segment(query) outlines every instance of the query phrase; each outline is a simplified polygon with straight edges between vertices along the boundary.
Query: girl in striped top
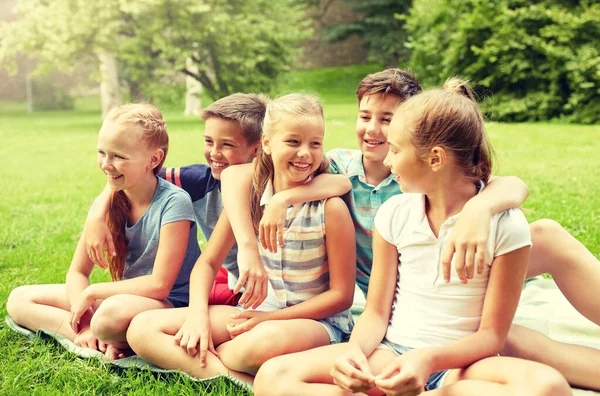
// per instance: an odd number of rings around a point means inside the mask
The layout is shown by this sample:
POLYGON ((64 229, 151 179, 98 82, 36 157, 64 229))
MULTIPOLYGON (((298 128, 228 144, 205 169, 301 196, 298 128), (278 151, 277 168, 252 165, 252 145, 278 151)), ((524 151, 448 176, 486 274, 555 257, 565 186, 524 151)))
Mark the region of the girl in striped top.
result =
MULTIPOLYGON (((180 369, 202 378, 227 373, 249 381, 265 361, 273 357, 339 342, 350 333, 353 324, 349 309, 352 303, 355 278, 355 259, 354 228, 348 210, 340 197, 289 206, 287 211, 285 245, 276 252, 268 252, 256 240, 238 241, 238 245, 258 249, 268 277, 267 299, 254 310, 223 306, 208 306, 208 296, 214 277, 235 240, 225 210, 192 273, 189 308, 137 316, 131 327, 128 338, 134 350, 145 359, 166 369, 180 369)), ((263 127, 262 145, 257 156, 251 196, 252 220, 256 235, 264 206, 268 204, 274 193, 302 185, 327 169, 328 163, 323 154, 324 121, 322 107, 317 98, 299 94, 290 94, 274 100, 268 104, 263 127)))

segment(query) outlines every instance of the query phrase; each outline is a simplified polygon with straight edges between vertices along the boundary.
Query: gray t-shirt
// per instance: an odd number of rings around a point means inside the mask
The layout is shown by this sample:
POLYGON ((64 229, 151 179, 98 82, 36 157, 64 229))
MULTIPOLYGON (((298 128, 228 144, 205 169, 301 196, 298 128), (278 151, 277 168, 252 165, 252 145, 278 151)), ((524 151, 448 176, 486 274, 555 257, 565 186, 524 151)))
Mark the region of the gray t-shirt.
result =
POLYGON ((157 178, 158 182, 154 196, 148 208, 137 223, 130 227, 126 226, 127 247, 128 251, 123 278, 127 279, 152 274, 159 243, 160 233, 162 226, 174 222, 186 220, 191 222, 185 257, 177 278, 169 295, 169 299, 187 304, 189 300, 189 280, 191 271, 200 254, 200 250, 196 239, 197 235, 196 224, 194 218, 194 210, 190 197, 185 191, 161 178, 157 178))

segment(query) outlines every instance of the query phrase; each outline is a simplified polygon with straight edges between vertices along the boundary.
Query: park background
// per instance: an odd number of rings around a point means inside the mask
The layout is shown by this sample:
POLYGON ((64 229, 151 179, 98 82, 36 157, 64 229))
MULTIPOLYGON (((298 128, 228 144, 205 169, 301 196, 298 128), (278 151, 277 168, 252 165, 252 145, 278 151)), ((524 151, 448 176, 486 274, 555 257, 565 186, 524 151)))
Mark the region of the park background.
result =
MULTIPOLYGON (((547 217, 558 221, 590 249, 596 257, 600 257, 600 178, 600 5, 593 1, 441 0, 268 0, 243 1, 231 0, 108 0, 96 3, 82 0, 0 0, 0 91, 0 155, 5 167, 0 183, 0 315, 5 316, 5 299, 15 286, 38 283, 62 283, 91 201, 102 190, 105 180, 97 168, 95 156, 96 138, 104 112, 119 103, 137 99, 157 104, 164 112, 172 142, 166 164, 173 167, 202 161, 203 124, 197 112, 217 98, 235 92, 265 92, 273 96, 296 91, 315 93, 323 99, 326 118, 325 150, 340 147, 355 148, 356 86, 365 75, 388 66, 410 67, 426 88, 440 85, 449 76, 460 75, 471 80, 481 100, 497 159, 496 175, 518 175, 530 186, 530 197, 525 204, 529 221, 547 217)), ((158 377, 146 371, 113 369, 98 362, 82 361, 46 341, 31 342, 0 325, 0 394, 99 394, 120 393, 149 394, 245 394, 227 383, 208 388, 177 375, 158 377)), ((110 279, 99 269, 92 276, 96 282, 110 279)))

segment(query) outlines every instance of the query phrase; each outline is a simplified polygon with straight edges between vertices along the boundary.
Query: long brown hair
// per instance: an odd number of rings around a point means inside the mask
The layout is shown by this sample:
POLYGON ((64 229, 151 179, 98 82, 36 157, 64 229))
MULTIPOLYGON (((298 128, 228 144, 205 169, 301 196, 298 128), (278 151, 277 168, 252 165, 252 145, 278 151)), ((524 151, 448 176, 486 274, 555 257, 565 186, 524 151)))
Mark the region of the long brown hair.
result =
POLYGON ((487 183, 491 175, 493 166, 493 150, 486 136, 484 128, 484 120, 478 106, 476 97, 468 83, 460 78, 455 77, 446 81, 443 89, 433 89, 417 95, 404 102, 396 113, 410 132, 412 144, 417 148, 418 154, 423 160, 434 146, 439 146, 449 151, 459 166, 464 169, 465 175, 473 180, 479 180, 487 183))
MULTIPOLYGON (((284 117, 299 117, 303 119, 324 123, 324 118, 322 105, 318 98, 312 95, 294 93, 282 96, 272 100, 267 104, 263 125, 263 136, 271 137, 275 132, 278 124, 284 117)), ((259 224, 263 214, 263 210, 260 204, 260 200, 269 181, 272 181, 274 176, 274 168, 271 156, 265 153, 261 144, 258 150, 255 162, 255 167, 251 197, 251 212, 254 229, 257 234, 258 232, 259 224)), ((327 171, 329 163, 324 156, 320 165, 313 175, 316 176, 327 171)))
MULTIPOLYGON (((168 136, 165 122, 159 110, 154 105, 133 103, 117 107, 110 111, 104 122, 110 122, 112 127, 117 128, 122 134, 136 130, 141 131, 141 143, 151 150, 162 149, 164 153, 162 160, 152 170, 155 176, 162 167, 168 151, 168 136)), ((123 191, 115 191, 112 195, 109 209, 106 216, 107 225, 114 241, 116 256, 108 257, 109 268, 113 282, 122 279, 127 255, 127 241, 125 233, 126 224, 131 210, 131 203, 123 191)))

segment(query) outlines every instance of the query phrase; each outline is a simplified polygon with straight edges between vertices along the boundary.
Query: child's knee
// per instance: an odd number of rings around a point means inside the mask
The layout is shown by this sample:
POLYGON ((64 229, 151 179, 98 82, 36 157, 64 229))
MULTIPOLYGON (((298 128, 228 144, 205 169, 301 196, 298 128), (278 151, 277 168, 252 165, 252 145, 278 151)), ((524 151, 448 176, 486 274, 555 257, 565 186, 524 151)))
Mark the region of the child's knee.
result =
POLYGON ((257 396, 267 395, 274 396, 285 395, 289 390, 290 382, 288 378, 289 374, 289 366, 280 362, 278 358, 274 358, 265 362, 260 368, 256 375, 253 387, 254 394, 257 396))
POLYGON ((108 298, 102 302, 94 314, 91 320, 91 331, 101 340, 114 334, 125 332, 129 325, 132 318, 129 315, 123 304, 117 296, 108 298))
POLYGON ((549 219, 540 219, 530 224, 531 235, 534 246, 542 246, 547 247, 549 243, 553 242, 563 234, 566 230, 557 222, 553 220, 549 219))
POLYGON ((126 334, 127 342, 133 350, 139 354, 139 350, 148 344, 148 340, 152 332, 153 324, 154 322, 148 312, 142 312, 134 317, 131 321, 126 334))
POLYGON ((539 364, 536 368, 529 371, 523 376, 522 385, 518 387, 519 389, 519 394, 526 394, 532 396, 563 396, 572 395, 572 390, 567 381, 562 374, 553 368, 539 364))
POLYGON ((223 361, 227 366, 229 362, 225 360, 235 360, 243 362, 246 366, 257 369, 265 362, 271 358, 285 353, 285 343, 282 339, 281 334, 281 328, 275 324, 275 322, 268 321, 260 323, 245 335, 242 342, 238 346, 236 356, 230 355, 223 355, 223 361))
POLYGON ((6 306, 7 312, 13 319, 19 323, 21 315, 25 313, 24 307, 26 303, 31 302, 31 297, 29 291, 31 287, 29 286, 19 286, 11 291, 7 300, 6 306))

